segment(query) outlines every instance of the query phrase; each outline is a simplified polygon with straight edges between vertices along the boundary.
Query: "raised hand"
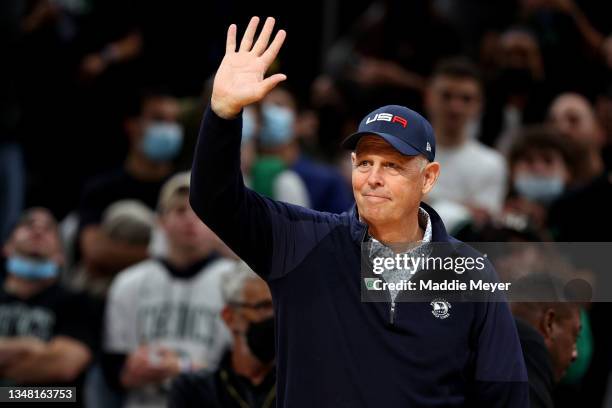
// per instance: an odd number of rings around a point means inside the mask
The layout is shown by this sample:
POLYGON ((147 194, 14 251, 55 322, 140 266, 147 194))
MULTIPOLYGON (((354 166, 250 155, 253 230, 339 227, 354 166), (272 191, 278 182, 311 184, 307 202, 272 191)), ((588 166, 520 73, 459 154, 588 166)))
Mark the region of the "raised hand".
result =
POLYGON ((254 37, 259 21, 259 17, 252 17, 248 25, 241 42, 238 51, 236 51, 236 24, 231 24, 228 30, 225 55, 215 76, 211 101, 211 108, 219 116, 226 119, 236 117, 243 107, 260 100, 280 82, 286 79, 285 74, 276 74, 264 79, 264 75, 278 53, 287 34, 284 30, 279 30, 271 43, 269 44, 275 21, 271 16, 267 18, 260 34, 254 43, 254 37))

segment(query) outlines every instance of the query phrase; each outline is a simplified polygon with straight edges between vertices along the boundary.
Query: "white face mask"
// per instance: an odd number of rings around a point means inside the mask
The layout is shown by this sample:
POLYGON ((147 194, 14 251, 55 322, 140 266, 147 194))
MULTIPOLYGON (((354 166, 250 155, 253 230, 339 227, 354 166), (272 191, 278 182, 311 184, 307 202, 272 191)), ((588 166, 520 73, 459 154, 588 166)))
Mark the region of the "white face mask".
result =
POLYGON ((555 175, 551 176, 539 176, 528 173, 518 174, 514 181, 514 188, 518 194, 532 201, 538 202, 545 205, 549 204, 559 197, 563 192, 565 188, 563 178, 560 176, 555 175))

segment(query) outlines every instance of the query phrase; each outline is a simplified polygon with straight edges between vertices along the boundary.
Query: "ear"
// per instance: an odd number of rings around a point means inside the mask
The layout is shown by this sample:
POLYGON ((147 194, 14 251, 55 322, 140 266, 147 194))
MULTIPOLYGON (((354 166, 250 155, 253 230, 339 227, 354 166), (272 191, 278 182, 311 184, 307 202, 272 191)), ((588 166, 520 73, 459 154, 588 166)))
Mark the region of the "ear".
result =
POLYGON ((437 162, 432 162, 427 164, 423 170, 423 182, 422 191, 423 197, 430 192, 434 186, 439 176, 440 172, 440 164, 437 162))
POLYGON ((222 309, 221 313, 221 317, 227 326, 231 330, 234 319, 234 312, 232 308, 227 305, 222 309))
POLYGON ((354 167, 356 165, 356 161, 357 161, 356 157, 356 153, 355 152, 351 152, 351 163, 354 167))
POLYGON ((546 308, 542 314, 540 322, 540 331, 546 341, 553 341, 553 333, 554 329, 553 328, 555 317, 555 312, 553 308, 546 308))

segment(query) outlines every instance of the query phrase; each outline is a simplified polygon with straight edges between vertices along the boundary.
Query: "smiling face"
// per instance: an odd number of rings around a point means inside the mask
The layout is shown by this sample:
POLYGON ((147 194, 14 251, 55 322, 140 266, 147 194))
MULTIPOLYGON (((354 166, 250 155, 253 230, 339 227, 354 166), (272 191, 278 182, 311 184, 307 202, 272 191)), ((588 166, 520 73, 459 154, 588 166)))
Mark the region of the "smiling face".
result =
POLYGON ((364 136, 360 140, 355 151, 352 155, 353 170, 352 175, 352 187, 358 210, 361 217, 368 225, 383 228, 393 227, 400 228, 416 215, 421 199, 431 190, 439 172, 439 165, 435 163, 428 163, 423 156, 404 156, 383 139, 377 136, 364 136))

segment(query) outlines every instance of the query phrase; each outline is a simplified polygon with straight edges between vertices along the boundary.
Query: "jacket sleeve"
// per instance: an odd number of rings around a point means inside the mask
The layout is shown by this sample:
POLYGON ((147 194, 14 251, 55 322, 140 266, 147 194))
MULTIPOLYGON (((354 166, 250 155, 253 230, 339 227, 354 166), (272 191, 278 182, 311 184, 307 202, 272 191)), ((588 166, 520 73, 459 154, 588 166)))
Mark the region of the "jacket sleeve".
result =
POLYGON ((339 218, 329 214, 321 213, 267 198, 245 187, 240 169, 240 151, 242 119, 226 120, 219 117, 208 107, 203 119, 197 144, 192 169, 190 193, 190 204, 202 221, 210 228, 241 258, 257 273, 268 280, 282 276, 294 268, 331 229, 339 218))
POLYGON ((529 387, 523 355, 514 321, 507 303, 501 297, 480 304, 483 317, 477 340, 475 387, 473 391, 474 403, 470 406, 483 407, 496 407, 525 408, 529 407, 529 387))

